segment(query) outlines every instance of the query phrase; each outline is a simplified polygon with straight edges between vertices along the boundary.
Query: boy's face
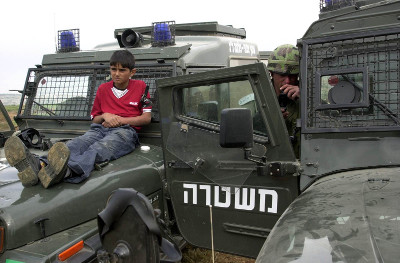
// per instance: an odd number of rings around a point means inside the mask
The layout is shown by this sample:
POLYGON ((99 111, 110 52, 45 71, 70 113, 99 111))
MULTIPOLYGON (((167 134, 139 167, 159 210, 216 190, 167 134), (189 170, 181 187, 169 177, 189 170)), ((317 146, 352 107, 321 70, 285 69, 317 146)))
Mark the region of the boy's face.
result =
POLYGON ((129 68, 125 68, 120 65, 122 64, 116 64, 118 65, 110 66, 110 68, 111 76, 115 87, 122 90, 126 89, 129 83, 129 79, 135 74, 136 70, 137 69, 134 69, 130 70, 129 68))

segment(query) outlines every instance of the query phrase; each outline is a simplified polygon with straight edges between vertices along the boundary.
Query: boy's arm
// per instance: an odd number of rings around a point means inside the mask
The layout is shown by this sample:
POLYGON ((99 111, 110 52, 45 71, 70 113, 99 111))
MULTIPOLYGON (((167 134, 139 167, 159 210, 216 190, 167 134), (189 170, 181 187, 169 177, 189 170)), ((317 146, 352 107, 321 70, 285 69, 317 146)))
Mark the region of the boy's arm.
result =
POLYGON ((142 115, 134 117, 119 117, 121 124, 122 125, 128 124, 132 126, 144 126, 150 124, 151 120, 151 112, 143 112, 142 115))
POLYGON ((102 124, 103 126, 108 128, 113 127, 119 127, 123 125, 128 124, 132 126, 141 126, 148 125, 151 121, 151 112, 143 112, 143 114, 139 116, 133 117, 122 117, 114 114, 108 113, 104 113, 101 115, 95 116, 92 121, 95 123, 102 124))

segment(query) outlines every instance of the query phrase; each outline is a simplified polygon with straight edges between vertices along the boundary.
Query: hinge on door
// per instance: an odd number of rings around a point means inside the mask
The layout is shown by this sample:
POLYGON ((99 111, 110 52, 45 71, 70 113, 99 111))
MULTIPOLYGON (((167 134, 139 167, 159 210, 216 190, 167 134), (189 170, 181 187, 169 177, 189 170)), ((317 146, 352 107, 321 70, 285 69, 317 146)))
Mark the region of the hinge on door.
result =
POLYGON ((184 169, 188 169, 192 168, 193 164, 194 163, 190 162, 189 163, 178 160, 177 161, 173 160, 167 163, 168 168, 173 168, 184 169), (189 164, 192 163, 192 165, 189 164))
POLYGON ((276 177, 291 176, 299 176, 300 174, 300 163, 296 162, 269 162, 264 166, 258 166, 257 169, 259 170, 259 174, 272 176, 276 177))

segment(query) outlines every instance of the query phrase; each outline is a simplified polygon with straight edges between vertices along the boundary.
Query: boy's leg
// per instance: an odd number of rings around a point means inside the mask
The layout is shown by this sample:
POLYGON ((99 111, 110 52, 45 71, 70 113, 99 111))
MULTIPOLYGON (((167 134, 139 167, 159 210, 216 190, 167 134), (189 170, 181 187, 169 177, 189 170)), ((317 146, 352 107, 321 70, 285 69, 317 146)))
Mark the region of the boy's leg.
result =
POLYGON ((45 161, 47 165, 41 169, 38 175, 43 187, 47 188, 52 185, 57 183, 63 180, 68 171, 68 167, 67 164, 71 158, 73 159, 80 155, 84 152, 95 142, 101 139, 105 136, 104 127, 99 124, 92 124, 89 130, 83 135, 75 138, 69 141, 65 144, 60 142, 53 145, 44 161, 45 161))
POLYGON ((37 175, 40 169, 40 163, 39 158, 31 154, 27 148, 24 144, 19 138, 15 136, 11 136, 5 143, 4 148, 6 158, 9 164, 17 169, 19 173, 18 174, 20 180, 24 186, 31 186, 37 184, 38 180, 38 176, 37 175))
POLYGON ((61 142, 56 142, 51 148, 48 153, 47 161, 48 161, 47 165, 39 171, 38 176, 44 188, 48 188, 48 187, 61 181, 64 177, 67 171, 67 165, 70 153, 69 149, 65 144, 61 142))
POLYGON ((84 134, 78 137, 74 138, 70 140, 66 143, 71 152, 71 156, 73 159, 73 156, 78 156, 84 153, 91 145, 105 137, 108 129, 102 126, 101 124, 97 124, 93 123, 92 125, 91 123, 90 129, 84 134))
POLYGON ((70 158, 68 165, 75 174, 82 175, 81 180, 77 180, 77 178, 66 179, 66 181, 74 182, 78 182, 87 178, 92 170, 94 169, 94 164, 112 160, 114 160, 131 152, 134 150, 138 143, 138 137, 136 132, 132 127, 127 126, 116 128, 112 128, 108 129, 107 134, 104 138, 94 143, 80 156, 75 156, 70 158))

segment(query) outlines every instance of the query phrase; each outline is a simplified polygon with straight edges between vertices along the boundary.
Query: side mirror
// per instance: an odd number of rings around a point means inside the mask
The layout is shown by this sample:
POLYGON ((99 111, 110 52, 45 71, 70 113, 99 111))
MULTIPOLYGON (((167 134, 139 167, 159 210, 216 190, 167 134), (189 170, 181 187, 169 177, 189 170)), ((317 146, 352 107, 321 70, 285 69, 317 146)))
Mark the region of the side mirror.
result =
POLYGON ((242 108, 228 108, 221 111, 220 132, 220 146, 226 148, 251 148, 253 145, 253 123, 250 109, 242 108))

